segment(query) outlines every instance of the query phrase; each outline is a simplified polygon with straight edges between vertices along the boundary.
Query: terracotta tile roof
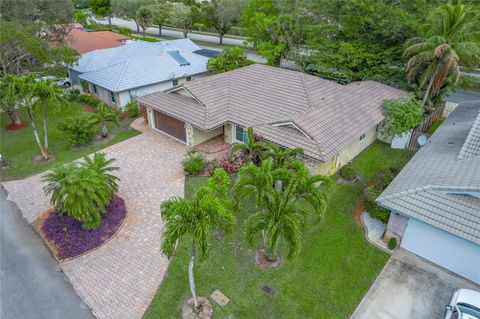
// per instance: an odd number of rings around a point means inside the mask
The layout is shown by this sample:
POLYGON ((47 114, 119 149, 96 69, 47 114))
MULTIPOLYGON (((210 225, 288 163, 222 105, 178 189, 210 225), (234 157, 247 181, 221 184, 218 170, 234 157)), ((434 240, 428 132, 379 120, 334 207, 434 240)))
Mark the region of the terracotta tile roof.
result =
POLYGON ((128 40, 129 38, 123 35, 113 32, 109 31, 89 32, 85 31, 74 26, 66 37, 65 40, 66 44, 71 48, 75 50, 80 54, 83 54, 94 50, 101 49, 117 47, 123 45, 122 40, 128 40))
POLYGON ((203 130, 209 130, 227 122, 235 123, 246 127, 251 126, 264 138, 287 148, 302 147, 307 155, 325 162, 351 143, 359 139, 360 135, 379 124, 383 119, 383 100, 407 96, 407 92, 373 81, 364 81, 343 85, 303 73, 295 71, 255 64, 237 70, 199 79, 183 84, 182 88, 201 104, 194 107, 192 105, 193 98, 187 105, 174 94, 161 92, 138 98, 139 102, 171 115, 176 115, 181 119, 189 122, 203 130))

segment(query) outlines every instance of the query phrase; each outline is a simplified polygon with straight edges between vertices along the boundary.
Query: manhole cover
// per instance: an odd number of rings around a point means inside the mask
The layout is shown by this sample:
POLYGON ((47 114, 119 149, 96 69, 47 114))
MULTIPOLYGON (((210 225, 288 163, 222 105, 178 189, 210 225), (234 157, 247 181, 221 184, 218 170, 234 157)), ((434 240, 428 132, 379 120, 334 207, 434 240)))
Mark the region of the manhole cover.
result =
POLYGON ((267 294, 274 296, 276 292, 274 289, 266 285, 263 285, 261 289, 261 290, 267 294))

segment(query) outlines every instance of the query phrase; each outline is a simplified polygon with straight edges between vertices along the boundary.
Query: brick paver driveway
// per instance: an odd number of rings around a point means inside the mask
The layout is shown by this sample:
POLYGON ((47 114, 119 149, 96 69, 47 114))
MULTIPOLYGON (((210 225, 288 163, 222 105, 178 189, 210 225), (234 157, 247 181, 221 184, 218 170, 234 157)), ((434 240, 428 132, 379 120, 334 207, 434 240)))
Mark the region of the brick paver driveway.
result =
MULTIPOLYGON (((117 235, 101 248, 76 259, 61 263, 60 266, 78 293, 90 307, 98 318, 141 318, 146 310, 163 278, 169 262, 160 252, 160 238, 163 225, 159 212, 160 202, 174 195, 183 196, 184 178, 180 162, 185 152, 185 146, 159 133, 148 130, 142 134, 103 150, 109 158, 117 158, 116 164, 121 170, 117 173, 120 178, 119 195, 125 200, 128 212, 127 218, 123 227, 117 235)), ((9 199, 15 201, 29 222, 33 222, 40 214, 50 207, 48 200, 43 194, 39 174, 23 180, 3 183, 9 194, 9 199)))

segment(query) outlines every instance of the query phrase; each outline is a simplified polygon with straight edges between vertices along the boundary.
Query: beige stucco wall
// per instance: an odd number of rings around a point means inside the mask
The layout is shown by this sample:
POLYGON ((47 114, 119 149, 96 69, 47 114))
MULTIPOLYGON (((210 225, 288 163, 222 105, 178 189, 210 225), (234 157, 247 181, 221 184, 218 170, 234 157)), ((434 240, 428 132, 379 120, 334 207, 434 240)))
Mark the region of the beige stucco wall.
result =
POLYGON ((207 132, 198 129, 194 127, 193 128, 193 146, 195 146, 210 139, 219 135, 223 134, 223 128, 222 126, 207 132))
POLYGON ((367 131, 365 137, 362 141, 358 140, 352 143, 342 150, 335 156, 330 160, 324 163, 318 164, 317 174, 324 175, 331 175, 337 172, 339 168, 345 165, 357 156, 361 152, 376 140, 377 134, 376 127, 374 127, 367 131))
POLYGON ((97 91, 96 95, 94 92, 93 85, 94 84, 90 83, 90 90, 91 94, 97 97, 101 100, 108 105, 117 106, 118 101, 119 101, 119 96, 115 92, 116 102, 117 100, 116 104, 111 102, 110 91, 104 88, 97 85, 96 86, 97 91))
POLYGON ((229 123, 228 123, 224 125, 224 139, 225 143, 230 144, 232 144, 233 132, 233 126, 229 123))

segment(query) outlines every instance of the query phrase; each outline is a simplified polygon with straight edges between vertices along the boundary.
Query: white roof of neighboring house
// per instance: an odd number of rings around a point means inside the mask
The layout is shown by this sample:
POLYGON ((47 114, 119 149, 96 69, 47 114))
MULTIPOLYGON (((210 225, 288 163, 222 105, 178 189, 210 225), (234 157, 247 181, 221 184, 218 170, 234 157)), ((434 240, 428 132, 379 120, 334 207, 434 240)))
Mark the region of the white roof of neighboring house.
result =
POLYGON ((201 49, 187 38, 178 40, 157 42, 136 41, 119 47, 92 51, 83 55, 73 70, 81 73, 80 78, 115 92, 162 82, 172 79, 206 72, 207 58, 192 52, 201 49), (189 65, 182 65, 170 54, 175 51, 188 61, 189 65))

